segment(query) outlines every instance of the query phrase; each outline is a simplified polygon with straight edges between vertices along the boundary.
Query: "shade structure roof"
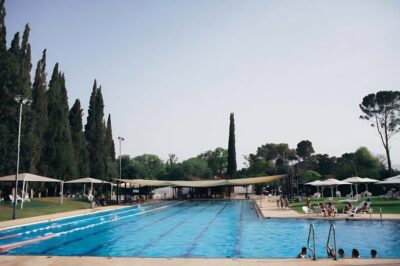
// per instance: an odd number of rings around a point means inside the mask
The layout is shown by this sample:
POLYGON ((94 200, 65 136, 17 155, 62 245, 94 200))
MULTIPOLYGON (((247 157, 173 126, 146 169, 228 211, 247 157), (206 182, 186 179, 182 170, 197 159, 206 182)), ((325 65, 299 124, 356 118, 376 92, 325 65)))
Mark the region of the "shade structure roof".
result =
POLYGON ((400 179, 400 175, 398 175, 396 176, 384 179, 384 181, 391 180, 395 180, 400 179))
POLYGON ((350 177, 343 180, 344 182, 355 183, 367 183, 363 180, 365 179, 357 176, 353 177, 350 177))
POLYGON ((354 177, 350 177, 343 180, 343 181, 356 184, 361 183, 375 183, 379 181, 379 180, 368 178, 354 177))
POLYGON ((393 177, 385 179, 385 180, 377 182, 376 184, 400 184, 400 175, 393 177))
MULTIPOLYGON (((45 177, 33 174, 27 173, 20 173, 22 174, 18 174, 18 181, 33 182, 54 182, 59 183, 63 181, 61 180, 55 179, 53 178, 45 177)), ((0 177, 0 181, 15 181, 15 175, 8 175, 10 176, 6 176, 0 177)))
POLYGON ((350 185, 351 183, 343 181, 338 180, 333 178, 328 179, 323 181, 321 181, 321 185, 331 186, 338 185, 350 185))
POLYGON ((241 186, 259 183, 265 183, 280 179, 287 175, 274 175, 276 176, 253 177, 249 178, 235 179, 227 179, 211 180, 189 181, 183 181, 161 180, 157 180, 135 179, 117 179, 118 181, 123 182, 144 186, 163 186, 186 187, 206 187, 229 186, 241 186))
POLYGON ((64 183, 95 183, 93 184, 102 183, 110 183, 110 182, 105 181, 89 177, 84 177, 86 178, 82 178, 73 180, 71 180, 64 183))
POLYGON ((363 178, 364 182, 362 183, 375 183, 379 181, 379 180, 374 179, 370 178, 363 178))
POLYGON ((304 184, 306 185, 310 185, 315 186, 319 187, 317 186, 324 186, 323 182, 321 180, 317 180, 310 182, 304 184))

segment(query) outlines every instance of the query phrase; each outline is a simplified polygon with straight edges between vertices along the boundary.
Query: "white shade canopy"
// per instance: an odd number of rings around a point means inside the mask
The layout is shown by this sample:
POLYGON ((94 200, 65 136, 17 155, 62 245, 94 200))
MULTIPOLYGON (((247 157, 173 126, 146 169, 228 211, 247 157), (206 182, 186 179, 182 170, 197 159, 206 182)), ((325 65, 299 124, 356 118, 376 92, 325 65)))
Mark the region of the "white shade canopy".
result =
POLYGON ((320 180, 316 180, 311 182, 305 183, 305 185, 310 185, 318 187, 319 186, 324 186, 323 182, 320 180))
POLYGON ((354 184, 361 183, 375 183, 379 181, 379 180, 368 178, 363 178, 359 177, 355 176, 357 177, 350 177, 343 180, 343 181, 351 183, 356 183, 354 184))
POLYGON ((365 183, 363 178, 356 176, 352 177, 349 177, 343 180, 344 182, 355 183, 365 183))
POLYGON ((386 178, 385 180, 377 182, 376 184, 400 184, 400 175, 392 177, 389 178, 386 178))
POLYGON ((117 179, 118 181, 123 182, 144 186, 162 186, 185 187, 205 187, 228 186, 241 186, 259 183, 265 183, 280 179, 287 175, 276 175, 274 176, 252 177, 248 178, 236 179, 225 179, 211 180, 189 181, 183 181, 161 180, 135 179, 117 179))
POLYGON ((343 185, 350 185, 350 183, 345 181, 338 180, 333 178, 332 178, 322 181, 321 182, 322 185, 330 186, 343 185))
POLYGON ((105 183, 109 184, 110 182, 105 181, 89 177, 84 177, 86 178, 82 178, 69 181, 65 182, 66 183, 90 183, 94 184, 105 183))
MULTIPOLYGON (((18 181, 33 182, 54 182, 58 183, 62 182, 62 180, 46 177, 41 176, 28 173, 20 173, 22 174, 18 174, 18 181)), ((8 175, 10 176, 6 176, 0 177, 0 181, 15 181, 15 175, 8 175)))

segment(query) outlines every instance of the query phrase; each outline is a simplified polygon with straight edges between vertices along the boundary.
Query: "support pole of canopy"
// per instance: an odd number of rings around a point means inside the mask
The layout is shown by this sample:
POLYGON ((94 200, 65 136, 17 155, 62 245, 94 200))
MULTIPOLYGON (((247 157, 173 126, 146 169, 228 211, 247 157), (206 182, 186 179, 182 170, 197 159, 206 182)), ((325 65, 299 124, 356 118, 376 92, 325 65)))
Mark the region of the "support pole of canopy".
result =
POLYGON ((93 190, 93 182, 91 182, 91 186, 90 191, 91 195, 94 195, 93 190))
POLYGON ((60 184, 60 204, 63 204, 63 194, 64 190, 63 192, 64 186, 64 182, 63 180, 60 184))
POLYGON ((25 198, 25 194, 24 196, 25 190, 25 179, 24 177, 23 183, 21 195, 21 209, 23 209, 23 205, 25 198))

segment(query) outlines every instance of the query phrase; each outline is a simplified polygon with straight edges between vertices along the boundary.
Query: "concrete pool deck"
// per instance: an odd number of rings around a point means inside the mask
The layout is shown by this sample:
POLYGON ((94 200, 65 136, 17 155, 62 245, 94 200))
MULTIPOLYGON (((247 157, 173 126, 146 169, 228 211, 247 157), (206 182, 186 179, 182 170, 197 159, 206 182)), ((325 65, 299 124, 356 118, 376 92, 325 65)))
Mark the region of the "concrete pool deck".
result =
POLYGON ((68 266, 85 265, 92 266, 115 265, 122 266, 126 265, 145 266, 152 266, 156 265, 169 266, 231 266, 244 265, 249 266, 272 265, 298 266, 302 265, 323 266, 349 265, 370 266, 376 265, 391 266, 396 266, 400 265, 400 259, 341 259, 336 261, 331 259, 322 259, 314 261, 310 259, 212 259, 190 258, 130 258, 108 257, 87 257, 43 256, 0 256, 0 264, 3 266, 12 266, 16 265, 27 266, 51 266, 59 265, 68 266))
MULTIPOLYGON (((256 199, 255 201, 259 210, 260 215, 264 218, 297 219, 305 219, 328 220, 377 220, 381 220, 379 213, 367 214, 357 214, 353 217, 351 217, 346 214, 337 214, 333 217, 328 217, 318 216, 315 212, 312 214, 306 215, 303 213, 299 213, 291 209, 278 209, 276 203, 277 198, 274 197, 270 199, 265 198, 261 199, 256 199)), ((389 220, 400 221, 400 214, 382 214, 382 220, 389 220)))

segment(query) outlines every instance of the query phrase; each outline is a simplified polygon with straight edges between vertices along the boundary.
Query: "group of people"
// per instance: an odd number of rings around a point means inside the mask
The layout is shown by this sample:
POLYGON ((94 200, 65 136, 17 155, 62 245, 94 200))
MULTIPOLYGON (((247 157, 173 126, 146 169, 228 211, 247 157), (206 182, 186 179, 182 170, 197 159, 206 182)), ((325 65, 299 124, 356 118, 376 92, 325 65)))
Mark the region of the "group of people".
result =
POLYGON ((281 209, 285 209, 285 210, 289 208, 289 201, 287 197, 285 196, 280 195, 278 199, 277 200, 277 206, 278 210, 279 208, 281 209))
MULTIPOLYGON (((297 258, 306 258, 307 252, 307 248, 305 247, 303 247, 301 251, 298 255, 297 258)), ((351 258, 360 258, 360 254, 358 250, 356 249, 352 249, 351 256, 351 258)), ((345 253, 343 249, 341 248, 339 249, 338 250, 338 257, 341 258, 345 258, 345 253)), ((372 249, 370 253, 372 259, 377 257, 377 251, 374 249, 372 249)), ((335 252, 334 250, 330 250, 330 252, 328 252, 328 257, 331 258, 335 257, 335 252)))
POLYGON ((318 205, 318 212, 322 214, 325 217, 329 216, 328 217, 332 216, 334 217, 336 212, 337 212, 335 205, 334 206, 333 202, 329 202, 326 204, 322 202, 321 201, 318 205))

